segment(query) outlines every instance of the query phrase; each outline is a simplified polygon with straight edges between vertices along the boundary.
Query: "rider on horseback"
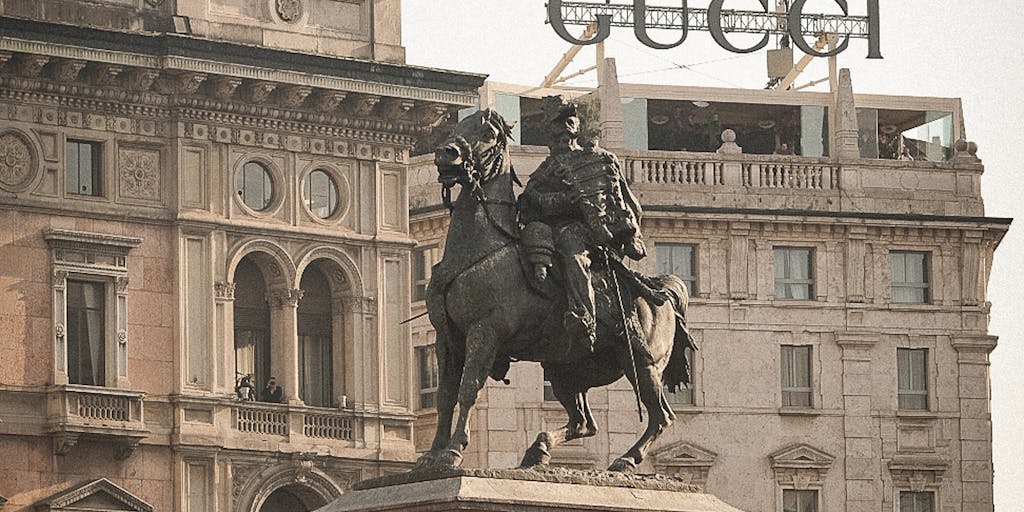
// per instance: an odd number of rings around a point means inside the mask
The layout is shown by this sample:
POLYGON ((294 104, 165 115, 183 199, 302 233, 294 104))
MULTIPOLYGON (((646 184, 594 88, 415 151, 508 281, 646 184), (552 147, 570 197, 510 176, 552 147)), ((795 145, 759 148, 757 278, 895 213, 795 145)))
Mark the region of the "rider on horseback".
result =
MULTIPOLYGON (((568 306, 564 319, 564 326, 573 338, 583 343, 591 351, 596 338, 595 300, 590 270, 590 252, 609 251, 638 260, 647 254, 639 229, 641 208, 629 189, 614 155, 591 144, 580 146, 580 121, 577 105, 557 96, 544 97, 545 121, 548 127, 550 155, 532 175, 519 200, 521 220, 526 225, 537 222, 550 226, 554 241, 554 251, 561 262, 566 282, 568 306)), ((538 278, 542 279, 546 269, 538 265, 538 278)))

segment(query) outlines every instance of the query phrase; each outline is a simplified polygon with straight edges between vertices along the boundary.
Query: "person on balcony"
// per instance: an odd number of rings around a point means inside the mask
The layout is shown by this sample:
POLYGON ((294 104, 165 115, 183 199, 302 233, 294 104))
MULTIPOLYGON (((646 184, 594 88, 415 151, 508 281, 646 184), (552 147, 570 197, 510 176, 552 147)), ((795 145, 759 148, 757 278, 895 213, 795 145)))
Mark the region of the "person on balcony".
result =
POLYGON ((263 391, 262 390, 260 401, 271 403, 283 403, 283 387, 277 385, 276 377, 270 377, 263 391))

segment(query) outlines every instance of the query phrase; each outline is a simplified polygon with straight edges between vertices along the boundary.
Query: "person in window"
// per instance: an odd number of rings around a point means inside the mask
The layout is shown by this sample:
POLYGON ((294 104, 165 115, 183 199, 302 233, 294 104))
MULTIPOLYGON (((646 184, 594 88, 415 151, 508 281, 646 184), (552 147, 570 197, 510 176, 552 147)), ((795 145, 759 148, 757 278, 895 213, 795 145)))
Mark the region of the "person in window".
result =
POLYGON ((775 154, 780 155, 792 155, 794 154, 788 143, 783 142, 775 149, 775 154))
POLYGON ((283 403, 283 388, 277 385, 276 378, 272 376, 268 381, 263 391, 262 391, 260 400, 263 402, 274 403, 283 403))
POLYGON ((915 160, 911 153, 910 147, 905 146, 901 154, 898 159, 904 161, 913 161, 915 160))

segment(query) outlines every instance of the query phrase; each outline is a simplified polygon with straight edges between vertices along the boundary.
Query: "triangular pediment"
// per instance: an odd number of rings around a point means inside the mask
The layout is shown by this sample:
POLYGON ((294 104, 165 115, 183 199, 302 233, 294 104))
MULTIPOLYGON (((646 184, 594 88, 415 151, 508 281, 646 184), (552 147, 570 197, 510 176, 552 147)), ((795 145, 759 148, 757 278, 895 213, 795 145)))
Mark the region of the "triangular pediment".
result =
POLYGON ((704 466, 708 467, 712 465, 717 457, 716 453, 691 443, 683 441, 667 445, 652 451, 651 455, 656 465, 665 466, 704 466))
POLYGON ((34 508, 38 512, 55 512, 81 510, 109 512, 152 512, 154 507, 107 479, 98 479, 80 484, 71 488, 53 495, 37 503, 34 508))
POLYGON ((830 467, 835 459, 835 457, 825 452, 806 444, 795 444, 782 449, 769 456, 773 468, 818 468, 822 469, 830 467))

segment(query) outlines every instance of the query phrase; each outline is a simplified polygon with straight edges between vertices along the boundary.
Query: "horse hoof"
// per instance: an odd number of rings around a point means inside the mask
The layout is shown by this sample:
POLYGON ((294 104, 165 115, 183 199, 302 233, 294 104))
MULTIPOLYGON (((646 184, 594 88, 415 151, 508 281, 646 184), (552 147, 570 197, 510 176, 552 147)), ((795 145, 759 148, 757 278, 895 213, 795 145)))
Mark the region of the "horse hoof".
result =
POLYGON ((550 461, 550 453, 543 449, 536 446, 531 446, 525 453, 520 465, 520 468, 531 468, 541 466, 546 466, 550 461))
POLYGON ((439 470, 449 470, 457 468, 461 465, 463 458, 459 451, 448 449, 435 456, 433 467, 439 470))
POLYGON ((608 471, 629 474, 635 473, 637 466, 632 460, 621 457, 617 459, 609 466, 608 471))

